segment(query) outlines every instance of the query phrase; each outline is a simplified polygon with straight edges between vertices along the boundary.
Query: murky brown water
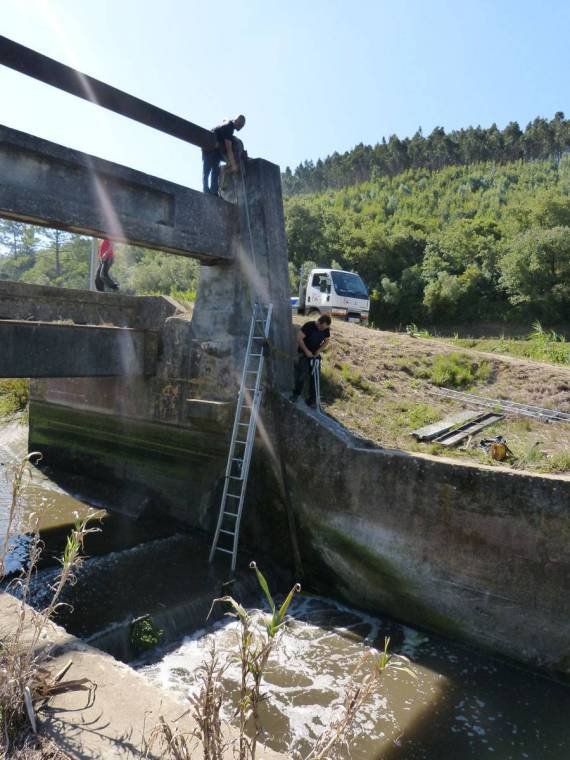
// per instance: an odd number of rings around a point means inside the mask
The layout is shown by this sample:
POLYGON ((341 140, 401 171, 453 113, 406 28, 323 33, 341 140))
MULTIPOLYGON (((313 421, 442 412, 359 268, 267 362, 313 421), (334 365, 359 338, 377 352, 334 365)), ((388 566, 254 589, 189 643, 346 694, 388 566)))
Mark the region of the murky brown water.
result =
MULTIPOLYGON (((488 757, 500 760, 570 760, 570 688, 434 636, 428 636, 384 618, 370 616, 322 598, 303 596, 291 608, 294 621, 285 632, 267 673, 266 723, 269 745, 287 754, 292 747, 306 751, 312 740, 334 716, 354 669, 365 653, 382 645, 385 636, 391 636, 393 651, 409 656, 418 680, 402 672, 389 671, 359 719, 349 756, 355 760, 475 760, 488 757)), ((108 514, 101 540, 89 553, 102 555, 87 560, 83 577, 85 593, 79 594, 76 611, 84 620, 76 619, 72 626, 78 633, 92 633, 93 629, 144 611, 151 606, 173 605, 186 594, 194 571, 186 565, 189 555, 199 556, 203 576, 197 585, 215 582, 208 576, 206 559, 197 549, 195 537, 159 535, 127 519, 108 514)), ((226 623, 193 634, 152 665, 142 665, 142 672, 152 681, 183 696, 193 689, 193 671, 202 660, 211 637, 220 649, 233 647, 235 623, 226 623)), ((20 528, 25 534, 28 515, 37 513, 42 531, 59 545, 77 513, 86 514, 90 507, 65 491, 37 470, 23 494, 20 528)), ((8 466, 26 453, 26 429, 14 422, 0 428, 0 537, 6 522, 11 490, 4 476, 8 466)), ((237 672, 231 668, 227 672, 228 694, 237 681, 237 672)), ((14 570, 23 557, 17 550, 11 558, 14 570)), ((231 718, 235 704, 226 705, 226 716, 231 718)), ((22 549, 27 538, 20 538, 22 549)))
MULTIPOLYGON (((26 535, 29 531, 33 516, 37 516, 38 526, 43 533, 73 525, 75 512, 81 517, 88 515, 89 507, 64 491, 37 469, 33 467, 31 480, 27 480, 19 501, 18 516, 13 528, 13 533, 20 533, 13 545, 13 550, 8 556, 6 565, 8 573, 17 570, 25 555, 26 535)), ((11 475, 13 468, 27 454, 27 426, 15 420, 10 422, 0 422, 0 542, 4 541, 12 493, 11 482, 11 475)))
MULTIPOLYGON (((302 597, 291 606, 293 620, 270 662, 265 691, 269 696, 263 712, 269 747, 287 753, 296 748, 306 754, 313 738, 338 714, 338 703, 364 654, 382 645, 386 634, 392 637, 392 651, 409 656, 418 680, 403 672, 387 671, 381 685, 359 717, 350 751, 340 755, 355 760, 477 760, 488 757, 503 760, 567 760, 570 756, 570 690, 560 684, 385 619, 370 616, 319 597, 302 597)), ((212 632, 199 632, 183 641, 179 647, 169 652, 160 662, 140 668, 151 681, 184 696, 193 691, 193 671, 203 659, 212 639, 219 650, 235 650, 236 622, 217 624, 212 632)), ((235 694, 240 672, 235 664, 227 672, 227 693, 235 694)), ((225 717, 231 719, 236 700, 226 704, 225 717)))

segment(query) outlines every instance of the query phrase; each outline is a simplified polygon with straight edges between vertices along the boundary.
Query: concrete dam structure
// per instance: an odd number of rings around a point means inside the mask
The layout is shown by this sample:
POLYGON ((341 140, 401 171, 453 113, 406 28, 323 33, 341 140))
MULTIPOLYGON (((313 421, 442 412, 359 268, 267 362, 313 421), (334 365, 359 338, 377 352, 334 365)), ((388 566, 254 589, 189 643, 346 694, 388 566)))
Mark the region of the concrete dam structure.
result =
MULTIPOLYGON (((0 334, 4 350, 0 359, 0 377, 32 377, 29 447, 41 451, 50 467, 116 486, 116 510, 170 515, 189 527, 204 530, 209 541, 219 505, 227 448, 254 297, 273 304, 264 401, 245 510, 243 543, 277 557, 280 564, 305 577, 309 585, 373 611, 386 611, 400 620, 470 642, 566 678, 570 675, 570 480, 454 463, 439 458, 378 449, 352 435, 326 416, 293 407, 286 399, 295 357, 279 167, 261 159, 248 160, 245 183, 234 181, 223 199, 209 196, 2 126, 0 130, 0 216, 117 240, 201 260, 201 274, 196 303, 192 314, 168 298, 118 296, 10 283, 0 285, 0 334)), ((101 104, 201 146, 207 145, 212 133, 158 117, 155 109, 117 100, 101 89, 101 104)), ((64 88, 54 72, 51 83, 64 88)))

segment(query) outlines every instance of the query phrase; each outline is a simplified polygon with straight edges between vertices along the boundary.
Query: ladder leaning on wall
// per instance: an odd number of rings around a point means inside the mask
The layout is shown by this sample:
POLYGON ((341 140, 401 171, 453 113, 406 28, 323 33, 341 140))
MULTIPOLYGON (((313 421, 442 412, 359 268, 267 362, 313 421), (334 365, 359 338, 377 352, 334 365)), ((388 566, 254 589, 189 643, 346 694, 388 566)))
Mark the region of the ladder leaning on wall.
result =
POLYGON ((241 520, 262 392, 261 386, 266 342, 268 338, 272 312, 272 303, 265 306, 255 303, 253 310, 230 444, 225 474, 224 485, 217 525, 208 560, 212 562, 216 552, 231 555, 231 570, 235 571, 241 520))

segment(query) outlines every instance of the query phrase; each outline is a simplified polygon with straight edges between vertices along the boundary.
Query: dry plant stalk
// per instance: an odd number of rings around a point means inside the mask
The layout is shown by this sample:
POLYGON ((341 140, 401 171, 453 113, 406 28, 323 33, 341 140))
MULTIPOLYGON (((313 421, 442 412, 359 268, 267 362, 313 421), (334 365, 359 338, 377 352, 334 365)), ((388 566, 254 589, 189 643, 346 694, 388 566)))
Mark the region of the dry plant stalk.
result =
POLYGON ((259 584, 268 602, 272 616, 264 616, 264 630, 257 626, 248 612, 232 596, 225 596, 214 600, 213 605, 220 602, 230 604, 233 611, 225 613, 239 620, 240 626, 238 653, 233 657, 239 661, 241 671, 240 690, 237 714, 239 719, 238 760, 255 760, 258 743, 262 735, 259 707, 264 697, 261 691, 262 680, 270 654, 278 641, 278 637, 285 624, 287 610, 295 594, 301 591, 300 584, 295 584, 280 607, 276 606, 265 578, 254 562, 250 562, 250 569, 254 569, 259 584), (248 737, 247 726, 253 724, 252 736, 248 737))
MULTIPOLYGON (((279 609, 275 604, 264 576, 252 561, 250 568, 256 571, 257 578, 271 609, 271 616, 265 616, 263 629, 253 618, 232 596, 225 596, 214 600, 212 607, 217 603, 225 603, 231 606, 230 616, 237 618, 239 625, 236 651, 229 654, 230 660, 237 661, 240 666, 239 700, 235 715, 238 719, 239 737, 233 742, 224 744, 222 740, 222 725, 220 717, 224 692, 221 680, 228 664, 221 666, 214 645, 210 651, 208 658, 199 668, 197 677, 201 686, 197 696, 190 698, 192 708, 183 715, 191 713, 198 726, 188 737, 198 741, 202 748, 202 760, 221 760, 230 756, 239 760, 255 760, 259 742, 263 734, 259 707, 264 698, 261 689, 264 673, 271 653, 278 642, 279 634, 286 621, 286 612, 294 596, 300 589, 299 583, 295 585, 279 609)), ((341 748, 349 745, 359 713, 379 684, 383 674, 389 668, 404 671, 416 678, 406 657, 389 653, 389 638, 385 638, 383 650, 375 656, 365 655, 355 669, 338 716, 323 731, 307 755, 292 751, 292 760, 332 760, 341 748), (371 659, 372 663, 363 676, 357 676, 371 659)), ((161 737, 166 754, 161 756, 173 760, 184 760, 191 755, 190 745, 184 742, 184 733, 174 730, 161 718, 161 723, 154 729, 153 737, 161 737)))
MULTIPOLYGON (((37 520, 34 520, 32 540, 29 548, 27 565, 17 582, 21 600, 16 629, 12 635, 0 641, 0 756, 8 757, 10 752, 15 756, 25 757, 27 737, 30 731, 35 734, 37 730, 36 705, 56 693, 72 689, 89 689, 86 679, 61 681, 62 675, 54 678, 47 667, 50 655, 48 650, 38 647, 39 641, 61 603, 60 598, 65 585, 75 582, 75 574, 82 561, 81 551, 87 534, 100 529, 87 526, 96 515, 91 514, 81 520, 77 515, 75 525, 69 536, 61 562, 61 571, 53 588, 49 605, 40 613, 29 613, 27 605, 32 577, 36 570, 42 547, 37 528, 37 520)), ((35 452, 26 457, 14 468, 12 480, 12 495, 8 522, 0 556, 0 581, 4 576, 6 561, 14 535, 25 476, 29 473, 31 464, 39 462, 41 455, 35 452)))
POLYGON ((383 674, 389 667, 404 671, 416 678, 416 674, 408 667, 409 663, 408 659, 401 655, 394 655, 389 653, 390 638, 386 637, 384 643, 384 649, 379 655, 373 658, 372 667, 360 682, 356 681, 355 674, 370 657, 366 655, 358 665, 353 674, 352 682, 348 687, 339 717, 333 720, 329 726, 324 729, 311 750, 303 760, 327 760, 343 745, 347 745, 350 734, 354 726, 356 719, 362 708, 372 693, 377 688, 383 674))

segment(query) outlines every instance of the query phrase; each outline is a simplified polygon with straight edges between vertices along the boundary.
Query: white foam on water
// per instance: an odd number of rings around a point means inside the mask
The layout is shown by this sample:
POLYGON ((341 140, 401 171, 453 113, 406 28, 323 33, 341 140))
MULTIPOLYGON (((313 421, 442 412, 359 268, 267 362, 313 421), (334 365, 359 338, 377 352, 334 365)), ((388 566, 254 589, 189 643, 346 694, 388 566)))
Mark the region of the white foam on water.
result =
MULTIPOLYGON (((267 666, 264 692, 268 694, 272 713, 277 709, 281 734, 287 736, 290 747, 294 748, 315 737, 340 714, 345 694, 357 669, 356 680, 360 681, 369 666, 362 661, 364 657, 379 654, 370 643, 378 637, 380 630, 379 621, 338 604, 315 597, 300 597, 293 604, 290 610, 295 619, 281 634, 267 666), (348 616, 353 620, 338 626, 325 626, 311 623, 313 617, 319 618, 322 609, 323 617, 348 616), (353 636, 356 627, 368 627, 368 632, 363 640, 353 636)), ((142 667, 142 672, 156 684, 184 695, 196 694, 198 689, 193 673, 204 660, 213 642, 218 653, 235 652, 239 626, 236 621, 216 623, 208 632, 201 630, 185 638, 177 649, 169 653, 158 663, 142 667)), ((396 718, 381 690, 375 690, 356 719, 355 732, 364 731, 370 740, 384 738, 389 726, 391 732, 398 728, 396 718)), ((235 688, 239 682, 240 668, 234 657, 225 673, 225 679, 235 688)), ((251 612, 257 622, 261 622, 264 611, 257 609, 251 612)), ((232 706, 226 705, 225 720, 231 720, 232 706)), ((394 672, 392 678, 411 678, 394 672)))

